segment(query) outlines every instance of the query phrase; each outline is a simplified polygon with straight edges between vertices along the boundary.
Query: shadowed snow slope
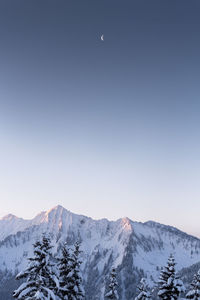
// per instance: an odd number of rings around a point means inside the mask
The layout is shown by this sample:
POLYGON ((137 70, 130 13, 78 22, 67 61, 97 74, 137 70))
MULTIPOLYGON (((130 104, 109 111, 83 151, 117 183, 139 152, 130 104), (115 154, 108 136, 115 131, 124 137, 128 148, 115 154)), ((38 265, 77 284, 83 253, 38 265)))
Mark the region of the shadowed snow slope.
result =
POLYGON ((13 275, 25 267, 27 263, 27 257, 32 256, 32 244, 45 232, 50 234, 54 248, 55 254, 60 243, 66 241, 69 245, 73 245, 76 240, 81 241, 82 255, 83 262, 82 267, 87 300, 103 299, 105 281, 105 277, 109 272, 112 266, 116 266, 118 273, 118 279, 120 283, 119 293, 122 300, 130 300, 134 295, 136 286, 141 277, 145 275, 150 285, 157 281, 160 269, 165 264, 170 253, 174 253, 177 264, 177 270, 188 267, 200 261, 200 240, 181 231, 175 228, 150 221, 145 223, 134 222, 126 218, 120 219, 116 221, 109 221, 106 219, 96 220, 80 215, 73 214, 61 206, 57 206, 46 212, 41 213, 31 220, 26 220, 10 215, 0 219, 0 269, 2 273, 10 271, 13 275))

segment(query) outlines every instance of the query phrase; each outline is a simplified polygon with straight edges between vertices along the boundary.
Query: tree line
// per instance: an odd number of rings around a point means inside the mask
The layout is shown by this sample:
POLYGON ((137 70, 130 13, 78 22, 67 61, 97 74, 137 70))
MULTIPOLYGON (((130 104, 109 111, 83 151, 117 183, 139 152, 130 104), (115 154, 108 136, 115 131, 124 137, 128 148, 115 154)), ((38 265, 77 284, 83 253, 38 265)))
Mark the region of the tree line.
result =
MULTIPOLYGON (((16 280, 22 280, 23 282, 18 289, 13 292, 13 297, 22 300, 86 300, 80 268, 81 263, 80 256, 80 243, 76 242, 73 248, 69 248, 65 243, 62 246, 56 257, 52 253, 52 247, 49 236, 43 235, 41 240, 36 241, 34 245, 33 257, 29 258, 27 268, 16 276, 16 280)), ((185 288, 181 279, 177 276, 175 268, 176 263, 172 253, 168 259, 167 264, 161 271, 159 280, 155 288, 150 289, 144 277, 142 278, 138 287, 138 295, 132 300, 150 300, 155 299, 155 290, 156 292, 156 297, 162 300, 177 300, 181 295, 185 294, 185 298, 188 299, 200 300, 200 269, 194 276, 190 290, 185 293, 185 288)), ((105 299, 119 300, 117 274, 116 269, 112 267, 109 277, 109 283, 105 290, 105 299)))
MULTIPOLYGON (((200 300, 200 270, 195 274, 192 282, 190 285, 190 289, 187 293, 182 281, 176 273, 175 266, 176 265, 175 260, 172 254, 168 258, 167 264, 162 270, 160 274, 159 280, 156 286, 152 289, 150 289, 145 279, 146 278, 142 278, 138 287, 138 294, 134 300, 152 300, 156 297, 163 300, 177 300, 180 296, 184 296, 184 293, 186 299, 200 300)), ((110 299, 119 300, 119 296, 117 290, 118 282, 117 284, 116 270, 112 269, 110 276, 110 282, 109 286, 110 290, 105 296, 110 299)))
POLYGON ((84 292, 82 284, 82 278, 80 272, 80 266, 81 262, 79 258, 80 252, 80 245, 77 241, 73 249, 69 249, 64 243, 61 248, 60 254, 56 257, 53 256, 52 251, 53 246, 51 245, 49 237, 43 235, 41 241, 37 241, 34 245, 33 257, 28 259, 28 264, 27 268, 16 276, 16 280, 25 280, 13 294, 13 297, 18 299, 35 300, 84 300, 84 292))

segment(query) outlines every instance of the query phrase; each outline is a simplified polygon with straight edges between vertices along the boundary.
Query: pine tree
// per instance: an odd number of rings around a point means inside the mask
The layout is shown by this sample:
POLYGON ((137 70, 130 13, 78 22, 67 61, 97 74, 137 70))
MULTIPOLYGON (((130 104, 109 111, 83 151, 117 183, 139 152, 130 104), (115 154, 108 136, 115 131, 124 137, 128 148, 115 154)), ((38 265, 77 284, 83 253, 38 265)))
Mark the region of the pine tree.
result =
POLYGON ((59 299, 55 293, 57 279, 55 275, 53 274, 52 269, 53 266, 51 260, 52 256, 51 251, 52 246, 51 246, 49 238, 43 235, 42 240, 38 241, 34 244, 34 256, 29 259, 28 267, 17 275, 16 279, 26 279, 26 281, 20 285, 18 289, 14 291, 13 296, 18 299, 35 300, 54 300, 59 299))
POLYGON ((67 275, 68 279, 68 300, 80 300, 84 299, 84 292, 82 284, 82 279, 80 271, 80 266, 82 262, 80 261, 79 257, 81 252, 80 249, 80 244, 77 242, 74 247, 74 250, 71 255, 70 253, 69 260, 69 271, 67 275))
POLYGON ((139 292, 138 296, 134 299, 137 300, 146 300, 151 298, 150 293, 148 290, 148 286, 145 279, 143 277, 140 282, 140 285, 138 286, 139 292))
POLYGON ((164 300, 177 300, 181 292, 183 292, 185 289, 182 282, 177 276, 175 270, 175 261, 173 255, 171 254, 168 260, 167 265, 161 272, 159 282, 159 286, 158 297, 164 300))
POLYGON ((189 299, 200 300, 200 269, 197 274, 194 275, 194 278, 191 284, 191 288, 189 292, 186 294, 186 298, 189 299))
POLYGON ((105 297, 109 299, 113 299, 115 300, 119 299, 118 293, 117 290, 118 282, 117 284, 116 273, 116 269, 114 268, 112 268, 109 279, 109 286, 108 291, 105 296, 105 297))
POLYGON ((71 269, 70 265, 71 261, 69 250, 67 249, 67 245, 63 245, 61 251, 61 255, 58 259, 58 264, 59 282, 59 294, 61 299, 64 300, 68 300, 69 298, 69 282, 70 282, 69 278, 69 274, 71 269))

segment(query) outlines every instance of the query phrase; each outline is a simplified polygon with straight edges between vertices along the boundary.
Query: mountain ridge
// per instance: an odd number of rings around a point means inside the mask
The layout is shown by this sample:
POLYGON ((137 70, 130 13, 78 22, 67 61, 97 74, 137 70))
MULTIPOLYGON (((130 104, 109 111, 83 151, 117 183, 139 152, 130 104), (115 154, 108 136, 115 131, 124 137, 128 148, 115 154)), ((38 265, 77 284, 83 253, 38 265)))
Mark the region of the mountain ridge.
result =
POLYGON ((177 264, 178 271, 184 268, 188 268, 200 261, 200 239, 183 232, 177 228, 152 221, 145 222, 145 223, 133 221, 126 217, 114 221, 110 221, 106 219, 95 220, 89 217, 72 213, 63 207, 59 205, 47 211, 42 212, 38 214, 31 220, 24 220, 20 218, 7 218, 0 221, 0 272, 4 273, 9 272, 11 279, 19 271, 26 267, 27 262, 27 258, 32 256, 33 252, 32 244, 44 233, 50 234, 52 243, 54 245, 53 252, 57 253, 61 243, 66 242, 71 247, 78 239, 81 243, 82 257, 82 271, 84 275, 84 284, 88 300, 99 300, 103 299, 105 280, 111 267, 114 266, 118 272, 119 279, 122 283, 119 292, 123 300, 128 300, 133 297, 138 283, 141 277, 145 275, 151 287, 157 281, 161 267, 164 266, 170 253, 174 254, 177 264), (92 296, 94 291, 96 296, 92 296))
MULTIPOLYGON (((62 205, 59 204, 46 211, 42 211, 37 214, 32 218, 28 219, 20 217, 17 216, 11 213, 7 214, 4 216, 0 217, 0 224, 2 220, 7 220, 9 221, 14 219, 15 220, 19 220, 27 222, 33 222, 37 220, 37 221, 43 218, 43 221, 51 212, 56 211, 64 210, 70 214, 82 217, 85 217, 94 221, 98 221, 105 220, 109 222, 116 222, 119 220, 127 219, 128 220, 135 223, 139 223, 150 226, 156 226, 164 228, 164 227, 173 230, 177 230, 189 236, 191 236, 199 240, 200 238, 194 235, 180 229, 172 225, 169 225, 158 222, 153 220, 149 220, 144 222, 139 221, 135 221, 126 216, 124 217, 119 218, 115 220, 110 220, 107 218, 102 218, 98 219, 86 216, 86 215, 74 213, 62 206, 62 205)), ((1 227, 0 229, 1 231, 1 227)))

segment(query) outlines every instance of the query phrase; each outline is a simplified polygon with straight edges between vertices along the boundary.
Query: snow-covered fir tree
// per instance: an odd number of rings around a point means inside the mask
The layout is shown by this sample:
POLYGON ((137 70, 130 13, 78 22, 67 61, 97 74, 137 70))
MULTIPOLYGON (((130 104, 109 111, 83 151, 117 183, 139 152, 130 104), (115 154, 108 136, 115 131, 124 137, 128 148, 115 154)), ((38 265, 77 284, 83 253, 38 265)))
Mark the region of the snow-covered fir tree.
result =
POLYGON ((109 278, 109 281, 108 290, 105 295, 106 298, 108 299, 112 299, 116 300, 119 299, 119 298, 117 290, 118 284, 116 276, 116 269, 114 268, 112 268, 109 278))
POLYGON ((83 300, 84 298, 84 291, 82 283, 82 277, 80 271, 80 266, 82 262, 81 262, 79 257, 81 252, 80 249, 80 243, 78 242, 76 242, 74 248, 74 249, 71 254, 70 252, 69 259, 69 263, 67 269, 69 266, 69 272, 67 271, 68 282, 66 287, 68 291, 68 298, 65 299, 72 300, 83 300))
POLYGON ((25 279, 26 281, 20 285, 18 289, 14 291, 13 296, 18 299, 35 300, 59 300, 59 297, 57 297, 55 292, 56 288, 56 284, 58 280, 55 275, 52 271, 53 264, 52 263, 52 259, 50 239, 43 234, 42 241, 37 241, 34 245, 34 256, 28 259, 29 261, 27 268, 21 272, 17 275, 16 279, 25 279))
POLYGON ((138 287, 139 293, 137 297, 136 296, 135 300, 144 300, 151 299, 151 297, 148 286, 146 282, 145 278, 142 278, 140 282, 140 285, 138 287))
POLYGON ((189 299, 200 300, 200 269, 194 276, 194 278, 191 284, 191 288, 189 292, 186 294, 186 298, 189 299))
POLYGON ((68 300, 69 298, 69 289, 70 279, 69 274, 71 270, 71 266, 72 262, 70 255, 69 249, 68 249, 66 244, 64 244, 61 249, 61 255, 57 258, 58 264, 59 283, 59 294, 61 299, 64 300, 68 300))
POLYGON ((178 299, 178 298, 182 291, 183 293, 185 290, 185 289, 183 285, 183 282, 177 277, 175 269, 175 260, 172 254, 171 254, 168 260, 167 265, 161 272, 158 284, 159 284, 158 289, 159 287, 158 296, 160 298, 166 300, 174 300, 178 299))

